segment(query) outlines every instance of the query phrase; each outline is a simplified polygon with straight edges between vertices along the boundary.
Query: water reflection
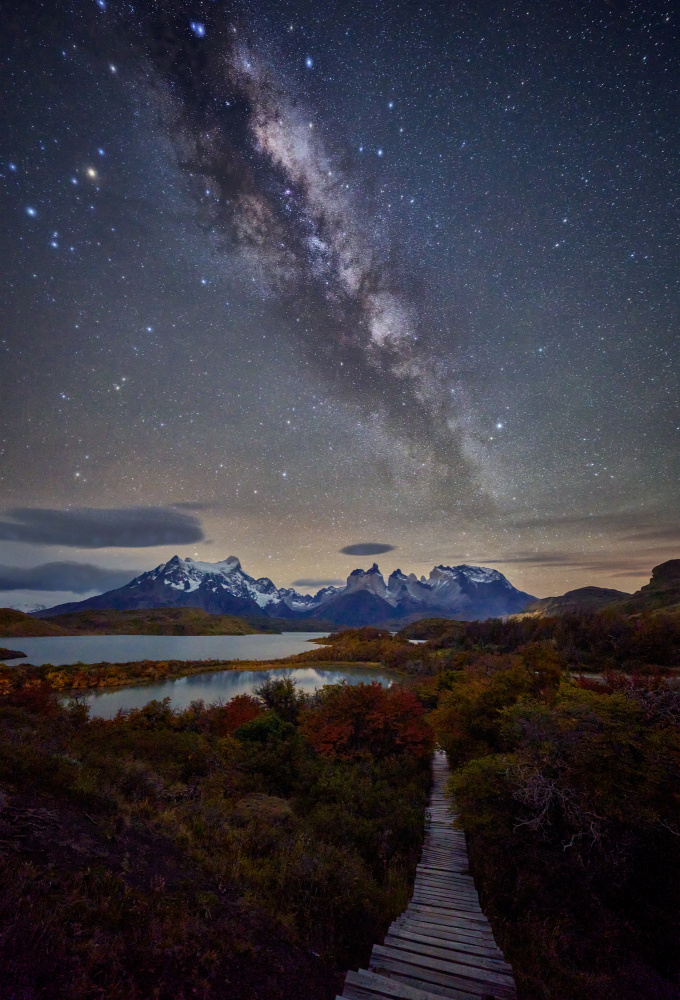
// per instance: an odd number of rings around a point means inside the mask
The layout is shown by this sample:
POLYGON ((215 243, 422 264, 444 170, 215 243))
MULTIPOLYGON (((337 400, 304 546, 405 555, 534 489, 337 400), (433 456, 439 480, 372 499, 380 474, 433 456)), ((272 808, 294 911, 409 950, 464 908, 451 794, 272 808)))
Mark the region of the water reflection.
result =
POLYGON ((332 669, 302 668, 255 671, 218 671, 169 680, 158 683, 99 692, 87 692, 82 699, 89 705, 91 716, 109 719, 114 717, 120 709, 140 708, 152 700, 160 700, 169 696, 173 708, 184 709, 193 701, 202 700, 207 704, 229 700, 241 694, 252 694, 257 686, 267 677, 292 677, 302 692, 312 693, 324 685, 338 683, 344 680, 351 684, 376 681, 387 687, 399 679, 399 675, 377 669, 344 667, 336 670, 332 669))

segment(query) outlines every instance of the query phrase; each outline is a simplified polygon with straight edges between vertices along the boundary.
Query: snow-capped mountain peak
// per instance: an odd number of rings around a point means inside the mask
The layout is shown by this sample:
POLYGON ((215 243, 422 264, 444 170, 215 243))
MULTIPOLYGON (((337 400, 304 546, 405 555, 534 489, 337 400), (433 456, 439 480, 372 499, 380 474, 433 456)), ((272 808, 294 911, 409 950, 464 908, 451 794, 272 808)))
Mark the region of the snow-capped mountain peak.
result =
POLYGON ((346 625, 382 622, 395 618, 441 615, 466 619, 510 614, 521 610, 534 598, 515 589, 501 573, 493 569, 464 565, 452 567, 441 565, 433 567, 428 578, 394 570, 386 582, 376 563, 366 570, 359 568, 350 573, 345 587, 326 586, 313 595, 299 593, 293 588, 278 588, 268 577, 254 578, 244 571, 238 558, 234 556, 212 563, 177 556, 138 577, 122 588, 51 611, 91 608, 146 608, 168 606, 198 606, 212 612, 239 614, 256 614, 287 618, 314 617, 346 625))

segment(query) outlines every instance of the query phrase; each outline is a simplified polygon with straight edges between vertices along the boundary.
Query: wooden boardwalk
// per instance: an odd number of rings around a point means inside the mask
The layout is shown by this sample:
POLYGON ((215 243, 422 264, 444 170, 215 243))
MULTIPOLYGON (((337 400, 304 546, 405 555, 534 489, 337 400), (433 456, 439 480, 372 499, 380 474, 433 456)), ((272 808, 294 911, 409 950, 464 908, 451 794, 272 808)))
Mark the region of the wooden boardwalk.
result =
POLYGON ((481 910, 473 879, 469 874, 464 833, 453 828, 453 815, 444 793, 449 770, 445 755, 438 750, 433 757, 434 784, 426 817, 426 833, 421 861, 417 868, 413 897, 407 909, 391 925, 383 944, 374 946, 368 970, 347 973, 342 996, 346 1000, 440 1000, 445 997, 460 1000, 513 1000, 516 995, 512 971, 495 942, 490 926, 481 910))

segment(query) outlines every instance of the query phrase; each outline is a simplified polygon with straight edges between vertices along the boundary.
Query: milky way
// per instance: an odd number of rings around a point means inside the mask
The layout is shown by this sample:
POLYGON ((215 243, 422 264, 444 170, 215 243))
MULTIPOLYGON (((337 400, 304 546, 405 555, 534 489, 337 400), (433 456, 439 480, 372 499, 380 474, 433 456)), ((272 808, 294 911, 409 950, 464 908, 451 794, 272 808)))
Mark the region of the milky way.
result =
MULTIPOLYGON (((181 166, 195 181, 205 215, 214 231, 228 236, 227 255, 239 251, 281 310, 293 320, 292 330, 319 372, 344 397, 357 402, 376 428, 384 423, 396 437, 391 449, 382 434, 382 450, 409 473, 415 468, 439 504, 459 501, 461 487, 481 505, 473 464, 461 446, 461 421, 450 392, 455 380, 454 360, 431 352, 414 295, 404 294, 410 264, 370 224, 361 226, 361 193, 354 194, 353 171, 341 168, 325 147, 308 106, 295 95, 282 73, 247 40, 242 18, 224 10, 204 21, 187 23, 184 9, 172 16, 165 10, 143 22, 142 49, 149 57, 152 68, 151 85, 158 88, 181 166)), ((415 285, 415 266, 411 263, 410 284, 415 285)))
POLYGON ((379 545, 382 567, 428 572, 433 563, 475 562, 500 567, 520 589, 541 595, 588 583, 634 590, 658 561, 677 555, 679 482, 677 20, 670 8, 645 2, 628 11, 593 6, 377 3, 365 4, 142 2, 131 6, 100 0, 69 5, 14 5, 2 22, 4 115, 0 143, 3 468, 2 563, 10 602, 39 598, 40 565, 52 595, 62 566, 65 598, 74 581, 98 580, 90 539, 109 539, 95 559, 104 574, 147 568, 176 553, 212 560, 236 553, 248 571, 275 581, 340 579, 379 545))

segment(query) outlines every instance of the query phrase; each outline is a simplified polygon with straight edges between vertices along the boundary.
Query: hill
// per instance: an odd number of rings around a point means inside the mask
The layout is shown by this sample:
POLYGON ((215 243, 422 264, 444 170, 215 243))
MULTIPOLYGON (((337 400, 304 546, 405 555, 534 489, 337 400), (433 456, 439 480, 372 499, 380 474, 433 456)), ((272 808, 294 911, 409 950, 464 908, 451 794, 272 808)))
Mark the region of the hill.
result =
POLYGON ((50 623, 54 623, 62 629, 64 634, 181 635, 239 635, 254 634, 262 631, 241 618, 235 616, 210 614, 202 609, 187 607, 182 608, 163 607, 146 610, 89 609, 58 615, 50 619, 50 623))
POLYGON ((654 567, 650 582, 625 600, 616 603, 616 607, 626 613, 633 614, 649 611, 680 612, 680 559, 672 559, 654 567))
POLYGON ((0 608, 0 637, 32 637, 65 635, 70 634, 59 625, 33 617, 20 611, 8 608, 0 608))
POLYGON ((563 595, 543 598, 533 602, 526 607, 519 617, 548 617, 570 613, 578 613, 598 611, 611 604, 631 597, 630 594, 613 589, 603 588, 592 586, 588 586, 567 592, 563 595))
POLYGON ((528 604, 515 618, 532 618, 551 617, 569 614, 582 614, 593 613, 606 608, 628 615, 657 611, 667 612, 680 612, 680 559, 672 559, 654 567, 650 582, 633 594, 611 589, 589 586, 569 591, 563 595, 538 599, 528 604))

